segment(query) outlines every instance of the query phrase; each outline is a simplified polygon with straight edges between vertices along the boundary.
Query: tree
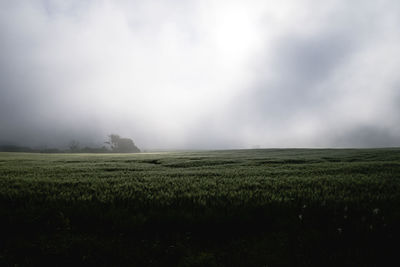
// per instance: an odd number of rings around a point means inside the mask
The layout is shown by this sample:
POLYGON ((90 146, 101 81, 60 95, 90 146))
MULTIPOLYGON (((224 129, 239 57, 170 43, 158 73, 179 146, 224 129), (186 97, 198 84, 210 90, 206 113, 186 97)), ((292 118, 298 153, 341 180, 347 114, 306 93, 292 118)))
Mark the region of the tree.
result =
POLYGON ((109 145, 112 151, 118 153, 135 153, 140 152, 140 150, 134 143, 132 139, 128 138, 121 138, 119 135, 115 134, 110 134, 108 137, 108 141, 104 142, 109 145))
POLYGON ((78 141, 74 140, 72 140, 69 145, 70 150, 73 152, 75 152, 79 151, 80 147, 80 145, 78 141))

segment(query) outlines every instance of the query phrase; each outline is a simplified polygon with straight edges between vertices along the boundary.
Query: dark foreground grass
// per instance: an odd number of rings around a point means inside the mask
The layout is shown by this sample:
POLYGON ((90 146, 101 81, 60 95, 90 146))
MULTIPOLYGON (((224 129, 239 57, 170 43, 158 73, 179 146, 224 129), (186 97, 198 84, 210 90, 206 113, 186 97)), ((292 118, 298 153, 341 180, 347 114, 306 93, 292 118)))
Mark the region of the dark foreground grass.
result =
POLYGON ((0 153, 0 266, 69 266, 73 265, 92 266, 392 266, 393 261, 399 261, 400 215, 400 149, 334 150, 278 149, 274 150, 247 150, 229 151, 92 155, 88 154, 44 154, 0 153))

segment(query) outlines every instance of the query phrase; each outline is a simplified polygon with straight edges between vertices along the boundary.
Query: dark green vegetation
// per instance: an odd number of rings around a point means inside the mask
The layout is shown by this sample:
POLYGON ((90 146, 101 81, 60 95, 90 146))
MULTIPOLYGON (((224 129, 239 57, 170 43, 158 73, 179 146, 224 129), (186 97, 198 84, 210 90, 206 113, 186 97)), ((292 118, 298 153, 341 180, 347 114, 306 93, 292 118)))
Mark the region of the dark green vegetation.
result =
POLYGON ((336 150, 314 150, 289 149, 285 150, 257 150, 140 154, 51 154, 0 153, 0 266, 82 265, 111 266, 370 266, 384 266, 397 257, 400 224, 400 149, 336 150))

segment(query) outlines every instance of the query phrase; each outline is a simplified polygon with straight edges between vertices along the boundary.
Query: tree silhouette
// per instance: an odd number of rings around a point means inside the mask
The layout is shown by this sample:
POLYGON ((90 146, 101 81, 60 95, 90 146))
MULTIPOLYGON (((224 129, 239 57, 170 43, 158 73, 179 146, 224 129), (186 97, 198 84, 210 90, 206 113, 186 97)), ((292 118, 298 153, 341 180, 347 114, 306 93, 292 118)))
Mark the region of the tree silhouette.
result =
POLYGON ((69 145, 69 149, 73 152, 79 151, 80 147, 80 145, 78 141, 74 140, 72 140, 69 145))
POLYGON ((140 152, 140 150, 134 143, 132 139, 128 138, 121 138, 119 135, 115 134, 110 134, 108 137, 108 141, 104 142, 109 145, 112 151, 118 153, 135 153, 140 152))

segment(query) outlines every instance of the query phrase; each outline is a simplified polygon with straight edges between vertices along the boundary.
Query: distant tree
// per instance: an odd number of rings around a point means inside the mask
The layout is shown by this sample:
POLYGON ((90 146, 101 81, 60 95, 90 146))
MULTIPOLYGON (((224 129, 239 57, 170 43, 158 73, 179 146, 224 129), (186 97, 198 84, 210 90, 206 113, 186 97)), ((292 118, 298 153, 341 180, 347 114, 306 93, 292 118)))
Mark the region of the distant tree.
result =
POLYGON ((118 148, 118 142, 120 138, 120 136, 115 134, 112 134, 108 135, 108 141, 104 142, 110 146, 111 150, 113 150, 113 151, 118 148))
POLYGON ((135 153, 140 152, 140 150, 134 143, 132 139, 128 138, 121 138, 119 135, 115 134, 110 134, 108 137, 108 141, 104 142, 109 145, 112 151, 118 153, 135 153))
POLYGON ((79 151, 80 147, 80 145, 78 141, 74 140, 72 140, 69 145, 69 149, 73 152, 75 152, 79 151))

